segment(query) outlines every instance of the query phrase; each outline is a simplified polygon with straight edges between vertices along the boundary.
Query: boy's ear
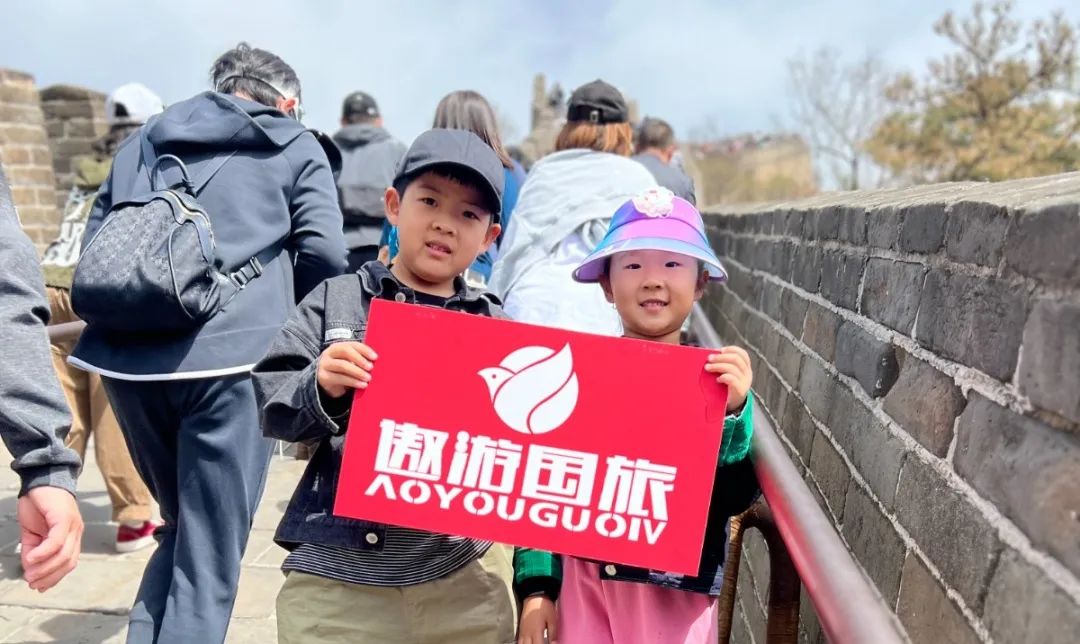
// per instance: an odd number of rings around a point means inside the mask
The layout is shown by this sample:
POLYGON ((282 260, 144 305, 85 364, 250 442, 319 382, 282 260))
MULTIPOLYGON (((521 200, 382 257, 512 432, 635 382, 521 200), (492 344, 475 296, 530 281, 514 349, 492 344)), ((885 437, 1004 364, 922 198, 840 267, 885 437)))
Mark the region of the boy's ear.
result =
POLYGON ((486 252, 497 239, 502 229, 501 224, 492 224, 488 227, 480 253, 486 252))
POLYGON ((392 226, 397 226, 400 212, 401 202, 400 196, 395 188, 389 186, 384 193, 384 207, 386 218, 392 226))
POLYGON ((607 302, 614 304, 614 299, 609 275, 606 272, 600 276, 599 281, 607 302))

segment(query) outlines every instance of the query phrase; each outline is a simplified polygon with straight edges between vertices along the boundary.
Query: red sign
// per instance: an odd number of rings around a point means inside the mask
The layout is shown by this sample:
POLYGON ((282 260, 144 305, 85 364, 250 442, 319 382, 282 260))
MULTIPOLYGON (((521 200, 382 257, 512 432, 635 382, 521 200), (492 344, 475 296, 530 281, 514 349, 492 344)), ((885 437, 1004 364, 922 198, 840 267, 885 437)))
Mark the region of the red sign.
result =
POLYGON ((369 388, 355 394, 334 510, 337 515, 542 549, 555 552, 685 574, 697 573, 721 438, 727 391, 705 369, 707 350, 571 332, 424 307, 376 300, 372 305, 365 341, 380 355, 369 388))

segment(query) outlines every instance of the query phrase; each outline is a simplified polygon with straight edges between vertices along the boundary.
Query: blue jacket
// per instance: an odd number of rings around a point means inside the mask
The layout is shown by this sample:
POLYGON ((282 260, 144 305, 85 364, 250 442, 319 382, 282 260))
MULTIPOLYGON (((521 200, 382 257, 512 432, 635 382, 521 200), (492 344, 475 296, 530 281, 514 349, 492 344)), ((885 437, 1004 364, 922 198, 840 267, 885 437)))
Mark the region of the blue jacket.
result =
MULTIPOLYGON (((205 377, 245 372, 258 361, 298 301, 321 281, 344 272, 346 255, 337 190, 328 152, 340 165, 340 156, 331 142, 324 145, 315 134, 274 108, 225 94, 206 92, 174 105, 143 126, 156 155, 174 154, 184 161, 195 182, 215 159, 235 151, 197 198, 210 215, 216 241, 216 255, 223 269, 231 272, 268 248, 280 248, 277 258, 265 264, 264 273, 237 295, 230 304, 201 327, 181 335, 113 335, 90 326, 73 352, 72 364, 113 377, 152 380, 205 377)), ((149 179, 141 158, 138 135, 121 144, 87 224, 83 245, 90 243, 112 205, 149 190, 149 179)), ((164 183, 177 183, 180 174, 174 165, 162 164, 164 183)))

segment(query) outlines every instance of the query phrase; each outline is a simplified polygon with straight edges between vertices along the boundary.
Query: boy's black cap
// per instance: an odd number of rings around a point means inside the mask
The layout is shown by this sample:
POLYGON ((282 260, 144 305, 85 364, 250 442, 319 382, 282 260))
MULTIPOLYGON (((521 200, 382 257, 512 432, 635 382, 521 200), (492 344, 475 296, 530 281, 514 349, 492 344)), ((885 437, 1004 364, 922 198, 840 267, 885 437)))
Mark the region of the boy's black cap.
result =
POLYGON ((359 115, 371 118, 377 118, 379 115, 379 110, 375 99, 370 95, 361 91, 357 91, 348 95, 345 100, 343 106, 343 117, 348 117, 354 115, 359 115))
POLYGON ((415 139, 398 166, 395 180, 408 176, 414 176, 434 166, 441 165, 457 166, 470 172, 477 177, 480 188, 485 192, 489 203, 496 209, 491 213, 495 223, 500 222, 505 173, 503 165, 491 147, 471 131, 435 128, 422 133, 415 139))
POLYGON ((629 122, 629 113, 627 105, 623 96, 615 87, 603 81, 598 79, 576 89, 572 94, 568 103, 567 120, 573 122, 588 122, 600 124, 629 122))

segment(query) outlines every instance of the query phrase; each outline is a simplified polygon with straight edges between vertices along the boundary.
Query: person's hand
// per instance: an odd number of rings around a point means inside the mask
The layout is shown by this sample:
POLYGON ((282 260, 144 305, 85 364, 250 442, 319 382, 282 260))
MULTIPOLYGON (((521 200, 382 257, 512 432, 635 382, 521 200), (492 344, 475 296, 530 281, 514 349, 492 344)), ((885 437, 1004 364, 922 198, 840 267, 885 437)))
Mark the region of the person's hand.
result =
POLYGON ((555 603, 545 595, 533 595, 524 600, 521 614, 517 644, 544 644, 548 642, 556 644, 557 640, 557 619, 555 603), (545 630, 548 638, 545 641, 545 630))
POLYGON ((705 369, 709 373, 718 374, 717 382, 728 386, 727 411, 730 412, 741 408, 745 402, 752 383, 752 372, 750 359, 748 354, 743 348, 732 346, 723 347, 718 353, 709 356, 705 369))
POLYGON ((24 578, 32 589, 43 592, 53 587, 77 566, 84 526, 74 495, 64 489, 44 486, 33 488, 17 501, 17 517, 21 532, 21 560, 24 571, 24 578))
POLYGON ((371 374, 377 355, 368 345, 350 340, 349 342, 336 342, 327 347, 319 357, 317 371, 317 384, 331 398, 339 398, 345 395, 349 389, 365 389, 371 378, 371 374))

